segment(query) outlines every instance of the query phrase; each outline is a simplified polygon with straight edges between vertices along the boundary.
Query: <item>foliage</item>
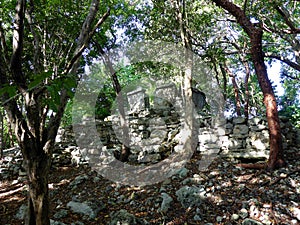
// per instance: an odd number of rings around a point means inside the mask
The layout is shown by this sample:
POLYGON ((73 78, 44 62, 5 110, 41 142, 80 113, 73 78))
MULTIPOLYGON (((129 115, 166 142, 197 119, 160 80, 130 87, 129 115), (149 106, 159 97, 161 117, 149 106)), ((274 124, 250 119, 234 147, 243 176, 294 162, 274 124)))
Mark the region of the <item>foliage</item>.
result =
POLYGON ((283 66, 282 68, 281 75, 282 79, 281 81, 283 85, 284 89, 284 94, 279 99, 280 115, 288 117, 290 119, 294 126, 300 128, 300 83, 299 81, 300 77, 300 73, 297 73, 296 71, 286 67, 287 66, 283 66), (296 78, 298 79, 293 79, 296 78))
POLYGON ((1 117, 2 121, 0 121, 0 127, 1 131, 0 132, 1 137, 0 139, 1 141, 0 146, 1 144, 0 148, 4 149, 8 148, 13 147, 13 145, 17 143, 16 140, 16 139, 12 132, 10 125, 7 120, 5 115, 5 111, 4 111, 3 107, 0 107, 0 119, 1 117))
POLYGON ((61 121, 61 127, 64 128, 70 126, 72 123, 72 113, 73 101, 71 98, 66 105, 65 109, 64 114, 61 121))

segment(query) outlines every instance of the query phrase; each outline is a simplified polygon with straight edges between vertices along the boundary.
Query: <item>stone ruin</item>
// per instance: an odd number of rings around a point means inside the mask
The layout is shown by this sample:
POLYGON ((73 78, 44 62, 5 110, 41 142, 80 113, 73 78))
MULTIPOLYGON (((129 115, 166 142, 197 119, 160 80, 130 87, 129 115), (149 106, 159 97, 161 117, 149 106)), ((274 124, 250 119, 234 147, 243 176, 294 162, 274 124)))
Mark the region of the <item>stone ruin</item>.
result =
MULTIPOLYGON (((127 98, 129 106, 129 114, 139 113, 140 112, 151 108, 154 110, 168 110, 168 108, 176 107, 181 108, 182 106, 182 99, 181 92, 179 91, 174 83, 162 85, 157 87, 154 92, 153 99, 152 108, 150 105, 150 97, 146 94, 146 90, 140 87, 133 91, 127 93, 127 98)), ((196 110, 201 111, 205 107, 206 103, 206 98, 205 94, 196 88, 192 88, 192 99, 196 110)))
MULTIPOLYGON (((151 164, 156 163, 168 157, 171 153, 184 150, 180 141, 182 133, 181 130, 182 126, 181 109, 182 101, 179 96, 180 91, 177 91, 175 85, 170 84, 159 87, 154 91, 155 95, 151 103, 145 90, 141 88, 127 94, 128 99, 129 111, 126 115, 126 119, 128 124, 130 141, 129 145, 131 153, 129 157, 129 163, 134 164, 151 164)), ((212 126, 213 116, 206 114, 197 114, 195 117, 198 125, 196 129, 198 133, 197 139, 198 143, 196 151, 200 153, 209 164, 211 159, 217 155, 241 159, 264 159, 268 157, 269 151, 269 138, 266 118, 254 118, 247 120, 241 117, 223 119, 219 120, 217 126, 212 126)), ((103 121, 96 120, 97 129, 101 141, 104 146, 102 150, 111 152, 120 151, 122 143, 122 130, 119 124, 119 119, 118 115, 111 115, 103 121)), ((300 131, 294 128, 287 118, 281 117, 281 123, 282 133, 285 149, 300 146, 300 131)), ((194 89, 193 92, 193 100, 197 111, 201 111, 206 103, 204 93, 194 89)), ((75 143, 74 136, 71 131, 65 131, 61 137, 62 141, 70 141, 75 143)))
POLYGON ((129 114, 136 113, 137 113, 141 110, 148 108, 149 108, 149 99, 147 95, 146 96, 146 92, 143 88, 139 87, 139 88, 133 91, 127 93, 127 98, 129 106, 129 114))

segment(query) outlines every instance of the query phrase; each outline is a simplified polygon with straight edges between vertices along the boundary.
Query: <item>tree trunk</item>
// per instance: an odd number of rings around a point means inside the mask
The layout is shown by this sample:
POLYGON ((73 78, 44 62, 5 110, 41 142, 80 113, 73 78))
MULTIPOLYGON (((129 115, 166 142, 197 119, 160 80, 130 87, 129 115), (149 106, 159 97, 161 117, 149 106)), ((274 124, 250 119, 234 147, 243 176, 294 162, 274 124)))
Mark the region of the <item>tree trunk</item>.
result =
POLYGON ((238 85, 236 81, 236 77, 230 70, 225 63, 224 68, 224 69, 231 78, 233 86, 234 92, 235 101, 236 105, 236 110, 237 116, 241 117, 239 116, 243 115, 241 113, 241 103, 239 93, 239 89, 238 85))
POLYGON ((124 107, 124 101, 123 96, 121 90, 121 86, 118 79, 117 74, 113 67, 112 63, 110 59, 106 54, 105 57, 105 64, 108 66, 113 84, 115 90, 117 95, 117 103, 119 112, 120 120, 120 124, 122 131, 122 136, 123 134, 122 141, 122 145, 121 152, 119 158, 120 161, 124 162, 128 161, 128 158, 130 154, 130 144, 129 127, 126 118, 124 107))
POLYGON ((28 177, 28 210, 27 217, 25 220, 26 225, 50 225, 49 214, 49 198, 48 179, 50 164, 50 157, 43 153, 35 158, 30 160, 26 160, 26 166, 25 166, 28 177))
POLYGON ((98 49, 102 55, 103 59, 105 65, 109 71, 113 86, 117 96, 117 105, 119 113, 120 119, 120 124, 122 131, 122 144, 121 151, 120 155, 115 155, 116 158, 121 161, 124 162, 128 161, 128 158, 130 154, 130 144, 129 127, 126 118, 124 107, 124 101, 123 96, 121 91, 122 89, 116 72, 113 66, 113 64, 108 54, 106 54, 99 44, 95 43, 98 49))
POLYGON ((248 121, 249 117, 249 102, 250 98, 249 91, 249 86, 250 70, 249 65, 247 61, 243 60, 243 63, 245 67, 246 72, 245 81, 244 79, 245 93, 245 100, 244 115, 247 121, 248 121))
POLYGON ((283 150, 280 123, 277 107, 276 99, 273 90, 272 86, 267 74, 267 70, 264 62, 264 58, 262 50, 262 30, 258 30, 257 32, 252 32, 254 33, 251 39, 251 54, 259 84, 263 93, 264 97, 264 104, 266 107, 266 115, 268 124, 269 132, 269 137, 270 149, 269 158, 267 164, 267 169, 272 170, 284 166, 285 162, 283 158, 283 150))
MULTIPOLYGON (((69 97, 63 85, 59 93, 60 103, 56 105, 57 110, 54 116, 49 118, 46 126, 43 119, 47 114, 47 107, 45 103, 49 104, 49 99, 46 93, 47 89, 36 87, 30 89, 31 76, 32 72, 25 68, 23 62, 24 57, 23 53, 24 33, 28 36, 28 32, 24 32, 26 6, 29 2, 25 0, 16 0, 16 12, 14 18, 11 18, 13 25, 12 52, 3 56, 0 54, 0 88, 7 86, 16 86, 18 93, 22 96, 23 102, 17 101, 17 98, 11 98, 8 93, 1 94, 1 100, 6 111, 9 122, 12 127, 23 155, 24 164, 28 177, 28 215, 25 221, 27 225, 50 225, 49 214, 48 181, 52 152, 57 132, 67 101, 69 97), (11 55, 11 60, 8 67, 6 60, 11 55)), ((76 40, 77 45, 69 62, 64 66, 64 61, 57 63, 62 66, 59 70, 65 69, 62 75, 71 75, 77 78, 77 71, 82 53, 86 48, 91 38, 99 27, 109 15, 109 11, 102 16, 93 28, 92 26, 99 9, 100 0, 92 0, 89 10, 81 29, 79 37, 76 40)), ((33 64, 33 72, 39 71, 47 71, 49 68, 36 68, 40 65, 33 64)), ((9 48, 4 47, 3 42, 0 45, 0 53, 6 53, 9 48)), ((0 22, 0 36, 5 36, 0 22)), ((40 49, 35 46, 36 54, 39 54, 40 49)), ((59 79, 53 72, 53 79, 59 79)), ((69 51, 73 49, 73 45, 71 42, 69 51)), ((34 58, 34 63, 39 63, 34 58)))
POLYGON ((3 156, 3 150, 5 145, 4 144, 4 127, 3 123, 4 121, 1 107, 0 109, 0 127, 1 131, 0 132, 1 132, 0 137, 0 160, 3 156))
POLYGON ((250 19, 241 8, 234 4, 228 0, 213 0, 216 4, 226 10, 232 15, 236 18, 238 25, 239 23, 245 32, 246 32, 250 39, 251 47, 251 56, 254 66, 256 74, 258 78, 259 84, 264 96, 264 103, 266 107, 266 115, 268 124, 269 132, 269 137, 270 149, 269 158, 266 167, 269 170, 273 170, 276 168, 284 166, 285 162, 283 158, 283 151, 281 131, 280 124, 277 107, 276 100, 271 83, 268 77, 266 66, 264 62, 264 54, 262 48, 262 39, 263 31, 259 24, 253 24, 250 19))
POLYGON ((186 16, 186 4, 185 0, 181 1, 177 0, 172 0, 171 2, 175 10, 175 15, 179 26, 182 45, 185 49, 184 56, 184 60, 183 85, 184 114, 183 125, 183 137, 180 139, 184 147, 185 152, 189 155, 193 154, 193 151, 196 146, 197 140, 197 136, 195 128, 193 113, 194 115, 194 104, 192 100, 192 80, 193 62, 194 62, 191 42, 188 35, 187 36, 188 19, 186 16))

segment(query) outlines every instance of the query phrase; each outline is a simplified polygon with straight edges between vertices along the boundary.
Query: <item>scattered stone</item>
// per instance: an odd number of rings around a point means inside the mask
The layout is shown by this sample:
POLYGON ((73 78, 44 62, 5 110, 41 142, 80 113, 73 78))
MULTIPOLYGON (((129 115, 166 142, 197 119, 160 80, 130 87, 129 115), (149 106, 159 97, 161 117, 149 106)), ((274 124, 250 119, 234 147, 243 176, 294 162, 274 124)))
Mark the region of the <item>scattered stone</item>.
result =
POLYGON ((220 223, 222 222, 223 218, 222 216, 217 216, 216 219, 217 222, 220 223))
POLYGON ((26 204, 22 204, 24 205, 21 205, 16 215, 15 216, 16 218, 20 220, 24 220, 26 215, 27 210, 28 208, 26 204))
POLYGON ((243 208, 240 210, 240 214, 239 215, 243 218, 249 217, 247 216, 249 215, 247 209, 243 208))
POLYGON ((246 119, 243 117, 234 117, 233 120, 233 124, 242 124, 246 122, 246 119))
POLYGON ((78 185, 82 183, 87 180, 88 180, 88 176, 86 175, 80 175, 76 177, 69 185, 69 187, 73 189, 73 188, 77 188, 77 184, 78 185))
POLYGON ((110 225, 140 225, 149 224, 144 220, 142 220, 136 217, 132 214, 127 212, 126 210, 122 209, 116 212, 112 212, 110 215, 111 219, 112 218, 109 224, 110 225))
POLYGON ((231 220, 235 221, 239 219, 239 215, 237 214, 232 214, 231 219, 231 220))
POLYGON ((264 225, 258 221, 251 219, 248 218, 246 219, 242 222, 242 225, 264 225))
POLYGON ((163 200, 159 209, 159 211, 163 213, 167 213, 170 207, 172 202, 173 202, 173 198, 169 195, 166 193, 161 193, 162 198, 163 200))
POLYGON ((66 224, 61 222, 50 219, 50 225, 66 225, 66 224))
POLYGON ((181 178, 185 178, 188 174, 189 170, 184 167, 179 169, 175 172, 175 175, 178 175, 180 179, 181 178))
POLYGON ((184 208, 187 208, 196 206, 196 207, 201 205, 202 204, 204 199, 205 199, 205 192, 206 194, 204 187, 187 186, 183 186, 183 187, 176 191, 177 200, 179 201, 184 208))
POLYGON ((73 201, 69 201, 71 202, 67 203, 67 207, 68 207, 75 213, 81 214, 86 216, 90 218, 90 219, 94 219, 97 215, 99 211, 103 210, 105 207, 106 206, 102 203, 94 204, 96 203, 88 202, 82 202, 84 203, 73 201))
POLYGON ((77 221, 75 223, 71 223, 71 225, 85 225, 83 222, 77 221))
POLYGON ((202 219, 201 218, 197 213, 193 218, 193 220, 197 221, 201 221, 202 219))
POLYGON ((57 219, 63 218, 67 216, 68 214, 68 210, 62 209, 58 211, 54 214, 54 218, 57 219))

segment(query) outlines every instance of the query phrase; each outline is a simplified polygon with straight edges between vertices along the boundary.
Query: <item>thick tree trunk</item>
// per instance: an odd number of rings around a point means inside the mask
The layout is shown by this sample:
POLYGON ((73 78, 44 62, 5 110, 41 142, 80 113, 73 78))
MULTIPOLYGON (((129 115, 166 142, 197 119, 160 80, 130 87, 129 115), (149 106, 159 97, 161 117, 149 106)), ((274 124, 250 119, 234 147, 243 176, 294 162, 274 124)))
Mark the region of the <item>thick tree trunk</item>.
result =
POLYGON ((283 151, 281 131, 279 117, 278 113, 276 100, 271 83, 269 79, 267 74, 267 70, 264 62, 264 58, 262 50, 262 33, 263 33, 261 29, 256 29, 251 38, 251 54, 259 84, 263 93, 264 97, 264 104, 266 107, 266 115, 268 124, 269 132, 269 137, 270 149, 269 158, 267 164, 267 169, 272 170, 276 168, 284 166, 285 164, 283 157, 283 151))
POLYGON ((0 160, 3 156, 4 142, 4 127, 3 123, 4 121, 1 107, 0 109, 0 127, 1 131, 0 132, 1 132, 0 137, 0 160))
POLYGON ((36 159, 38 160, 33 160, 27 168, 28 182, 29 182, 28 187, 29 196, 28 197, 28 217, 25 221, 26 225, 49 225, 50 223, 48 215, 49 211, 49 205, 48 186, 48 182, 49 166, 41 166, 41 164, 48 164, 49 160, 45 159, 36 159))

